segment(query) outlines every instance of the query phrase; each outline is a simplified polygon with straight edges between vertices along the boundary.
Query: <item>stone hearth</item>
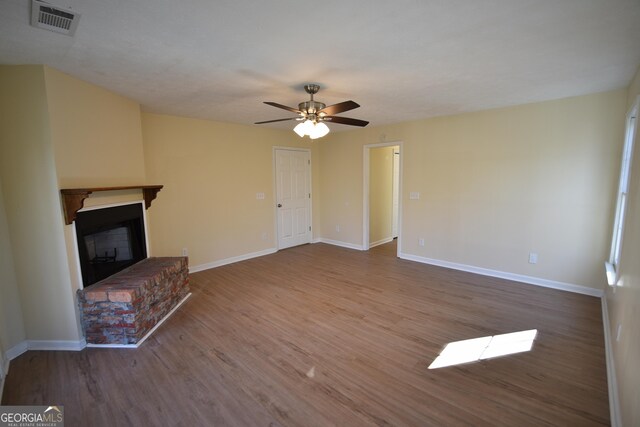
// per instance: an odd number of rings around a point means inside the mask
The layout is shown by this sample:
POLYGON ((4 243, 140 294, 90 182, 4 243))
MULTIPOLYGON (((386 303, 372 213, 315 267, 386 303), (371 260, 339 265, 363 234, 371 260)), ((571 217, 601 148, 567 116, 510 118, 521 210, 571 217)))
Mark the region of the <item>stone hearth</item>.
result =
POLYGON ((164 257, 160 258, 148 258, 85 289, 77 290, 85 337, 88 344, 115 344, 130 345, 139 343, 147 333, 189 294, 188 261, 187 257, 164 257))

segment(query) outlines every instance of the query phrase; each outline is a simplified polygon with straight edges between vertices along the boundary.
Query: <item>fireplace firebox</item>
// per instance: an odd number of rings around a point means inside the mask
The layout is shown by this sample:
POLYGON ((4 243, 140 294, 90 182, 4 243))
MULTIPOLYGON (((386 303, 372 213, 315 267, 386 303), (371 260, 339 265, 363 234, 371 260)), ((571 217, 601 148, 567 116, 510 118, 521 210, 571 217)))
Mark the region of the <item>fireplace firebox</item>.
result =
POLYGON ((145 230, 142 203, 131 204, 78 212, 75 223, 78 248, 83 284, 85 288, 122 270, 142 260, 147 258, 145 230))

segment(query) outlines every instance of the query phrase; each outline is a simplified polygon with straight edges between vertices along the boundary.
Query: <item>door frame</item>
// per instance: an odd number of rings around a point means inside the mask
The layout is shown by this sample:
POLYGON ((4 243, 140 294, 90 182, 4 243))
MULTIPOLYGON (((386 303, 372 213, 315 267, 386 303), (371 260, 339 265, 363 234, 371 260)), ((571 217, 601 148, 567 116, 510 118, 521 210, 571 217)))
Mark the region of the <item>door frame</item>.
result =
POLYGON ((369 233, 370 231, 370 200, 369 196, 370 186, 369 182, 370 178, 370 150, 373 148, 399 146, 399 182, 398 225, 397 256, 401 255, 402 241, 402 214, 403 210, 402 195, 403 159, 403 141, 393 141, 391 142, 369 144, 363 145, 363 240, 362 250, 366 251, 370 249, 369 233))
POLYGON ((312 153, 310 148, 305 148, 281 146, 272 146, 272 189, 273 198, 274 238, 274 244, 276 251, 280 250, 279 243, 278 214, 277 202, 278 198, 277 189, 277 171, 276 154, 278 150, 296 151, 307 152, 309 156, 308 174, 309 184, 309 191, 311 195, 309 199, 309 224, 311 227, 311 231, 310 242, 313 242, 313 238, 315 230, 313 226, 313 207, 312 174, 312 153))

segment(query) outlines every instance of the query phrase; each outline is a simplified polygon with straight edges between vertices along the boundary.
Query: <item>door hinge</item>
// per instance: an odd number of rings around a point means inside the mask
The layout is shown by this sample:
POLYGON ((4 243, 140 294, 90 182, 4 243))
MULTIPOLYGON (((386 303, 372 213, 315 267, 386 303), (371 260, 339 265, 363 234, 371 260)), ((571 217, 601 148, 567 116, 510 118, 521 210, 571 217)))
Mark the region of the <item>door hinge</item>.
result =
POLYGON ((311 231, 311 226, 309 226, 309 231, 311 231))
POLYGON ((310 160, 308 160, 308 164, 310 165, 310 160))
POLYGON ((308 197, 311 198, 311 194, 309 192, 308 197))

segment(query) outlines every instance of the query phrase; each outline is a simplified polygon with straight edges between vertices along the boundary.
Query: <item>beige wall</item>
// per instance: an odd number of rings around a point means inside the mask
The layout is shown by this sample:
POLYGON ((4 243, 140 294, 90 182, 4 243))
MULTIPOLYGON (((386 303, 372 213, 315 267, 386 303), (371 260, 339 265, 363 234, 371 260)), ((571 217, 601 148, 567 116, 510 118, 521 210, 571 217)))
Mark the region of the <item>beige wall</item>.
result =
MULTIPOLYGON (((145 184, 146 179, 143 150, 140 109, 139 104, 101 88, 67 75, 49 67, 45 67, 46 90, 51 132, 51 140, 55 160, 58 188, 110 187, 138 185, 145 184)), ((124 191, 94 193, 84 202, 86 207, 142 200, 141 190, 124 191)), ((72 224, 64 226, 65 241, 72 289, 77 291, 81 286, 72 224)))
POLYGON ((3 352, 17 345, 26 339, 22 314, 21 303, 18 287, 18 283, 14 267, 13 257, 9 235, 9 229, 6 216, 1 181, 0 183, 0 361, 2 360, 3 352))
POLYGON ((392 238, 393 196, 393 168, 394 146, 386 147, 370 148, 370 156, 369 179, 369 245, 392 238))
POLYGON ((315 143, 306 138, 301 140, 291 129, 287 131, 144 113, 142 117, 147 180, 165 186, 148 214, 152 249, 156 255, 180 255, 183 248, 188 248, 191 268, 231 258, 275 248, 274 225, 273 146, 286 146, 311 148, 314 233, 316 237, 317 209, 319 201, 315 191, 319 168, 315 143), (266 193, 264 201, 255 199, 258 192, 266 193))
MULTIPOLYGON (((622 422, 623 427, 640 425, 640 368, 639 364, 640 358, 640 264, 638 260, 640 256, 640 139, 637 125, 632 166, 632 171, 623 243, 622 256, 620 264, 620 279, 616 288, 608 287, 606 294, 609 317, 609 333, 612 338, 612 347, 617 380, 622 422), (617 325, 622 324, 620 340, 616 342, 617 325)), ((628 106, 631 107, 640 94, 640 69, 628 91, 628 106)), ((618 172, 620 164, 620 157, 618 157, 618 172)), ((608 229, 610 238, 612 225, 608 229)))
POLYGON ((63 224, 51 138, 45 83, 45 72, 43 66, 0 66, 0 175, 17 283, 19 290, 26 338, 30 340, 48 340, 77 341, 80 337, 75 314, 75 299, 71 286, 63 230, 63 224))
POLYGON ((406 254, 600 289, 603 281, 602 262, 608 252, 612 202, 620 153, 626 95, 623 90, 560 100, 331 134, 322 141, 320 155, 323 166, 320 189, 323 203, 321 209, 323 237, 357 245, 362 245, 362 185, 363 145, 388 141, 403 141, 402 250, 406 254), (537 265, 528 264, 529 251, 538 253, 539 261, 537 265), (420 192, 419 200, 409 200, 409 192, 420 192), (418 238, 425 238, 425 247, 418 246, 418 238), (339 223, 341 232, 334 231, 339 223))
POLYGON ((319 154, 322 171, 319 188, 321 201, 319 217, 321 221, 320 228, 322 238, 359 246, 363 244, 362 228, 363 212, 362 200, 363 190, 363 144, 378 141, 367 141, 357 132, 352 132, 331 133, 319 142, 319 154))
POLYGON ((58 184, 60 188, 98 187, 136 185, 145 183, 145 172, 139 104, 96 86, 69 76, 49 67, 45 67, 46 92, 50 118, 51 138, 54 150, 58 184))

